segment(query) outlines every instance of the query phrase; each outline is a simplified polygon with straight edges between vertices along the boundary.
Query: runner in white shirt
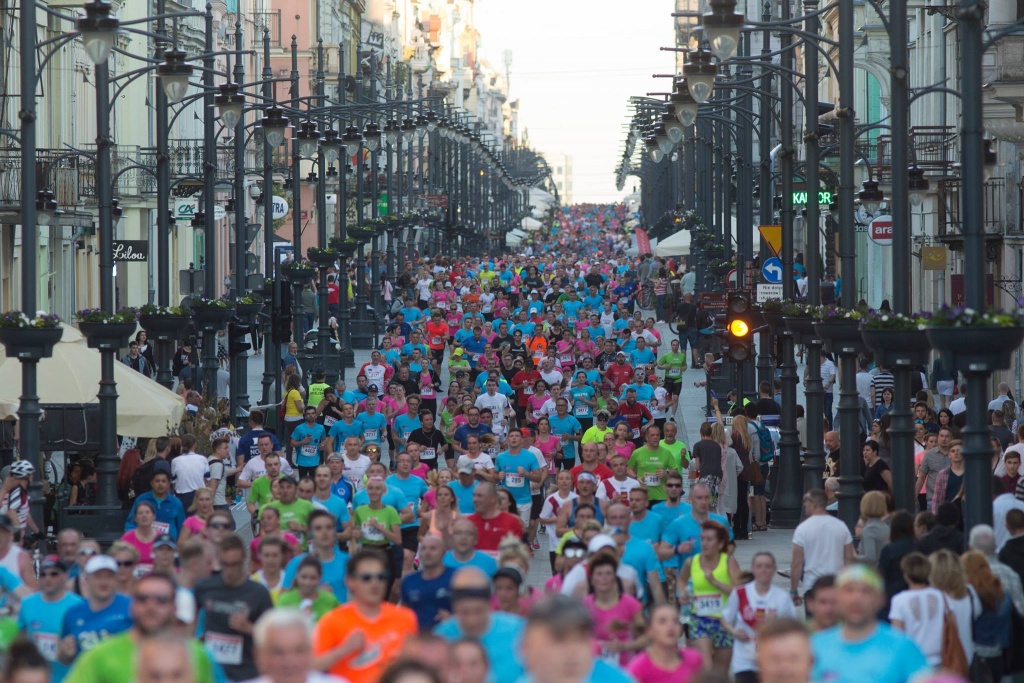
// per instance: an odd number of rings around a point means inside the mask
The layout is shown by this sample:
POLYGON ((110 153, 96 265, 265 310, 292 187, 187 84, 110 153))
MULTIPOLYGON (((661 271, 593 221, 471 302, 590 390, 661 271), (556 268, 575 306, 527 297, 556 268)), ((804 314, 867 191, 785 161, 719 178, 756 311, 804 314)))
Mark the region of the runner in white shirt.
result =
POLYGON ((603 480, 598 487, 596 496, 599 500, 620 502, 627 505, 630 491, 641 486, 640 481, 627 475, 628 460, 620 455, 616 455, 611 458, 609 465, 613 473, 613 478, 603 480))
POLYGON ((753 556, 752 565, 753 581, 735 589, 730 595, 723 610, 721 621, 734 640, 732 653, 731 668, 737 683, 757 680, 757 668, 755 660, 757 628, 766 620, 783 617, 797 618, 792 600, 785 590, 771 584, 777 568, 774 556, 768 552, 758 552, 753 556))
MULTIPOLYGON (((273 452, 273 441, 269 433, 260 436, 257 442, 257 447, 260 455, 248 459, 239 474, 238 479, 245 482, 251 483, 260 477, 266 474, 265 458, 273 452)), ((282 455, 281 460, 281 474, 290 474, 294 473, 293 468, 282 455)))
POLYGON ((553 572, 555 555, 560 539, 555 532, 558 512, 564 505, 569 504, 578 497, 573 488, 573 480, 571 472, 567 470, 561 470, 556 476, 557 489, 545 498, 540 514, 540 522, 545 525, 549 544, 549 552, 553 572))
POLYGON ((486 393, 479 396, 475 401, 475 405, 478 409, 489 408, 492 412, 493 417, 492 430, 502 440, 507 429, 507 412, 511 409, 508 399, 505 395, 497 393, 498 383, 495 379, 488 379, 486 383, 486 393))

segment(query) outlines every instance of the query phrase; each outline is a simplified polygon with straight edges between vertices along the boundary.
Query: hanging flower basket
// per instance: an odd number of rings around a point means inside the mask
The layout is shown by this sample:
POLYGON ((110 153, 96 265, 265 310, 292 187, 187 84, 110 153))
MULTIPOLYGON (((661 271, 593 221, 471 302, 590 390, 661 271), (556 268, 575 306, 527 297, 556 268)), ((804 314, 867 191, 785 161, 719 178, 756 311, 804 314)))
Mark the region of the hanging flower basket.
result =
POLYGON ((861 335, 859 320, 851 319, 839 319, 835 320, 821 320, 814 323, 813 327, 817 335, 824 343, 824 348, 827 352, 847 355, 862 353, 867 349, 861 335))
POLYGON ((344 257, 349 257, 355 253, 359 246, 359 242, 354 238, 350 237, 344 240, 340 238, 332 238, 329 243, 330 248, 334 250, 344 257))
POLYGON ((359 241, 368 241, 377 235, 377 229, 370 227, 365 227, 349 226, 346 230, 348 237, 354 238, 359 241))
POLYGON ((108 323, 96 322, 80 322, 78 326, 81 333, 86 337, 88 347, 104 351, 118 351, 128 346, 130 338, 135 333, 138 326, 134 323, 122 323, 112 322, 108 323))
POLYGON ((927 329, 927 339, 935 349, 945 356, 949 356, 953 367, 963 372, 987 373, 1011 368, 1013 354, 1024 340, 1024 326, 1000 327, 970 326, 972 327, 932 327, 927 329))
POLYGON ((1024 338, 1024 322, 1020 311, 1006 312, 993 309, 983 311, 964 307, 953 308, 946 306, 933 314, 923 315, 927 337, 932 346, 952 362, 948 365, 962 372, 987 373, 1012 368, 1012 357, 1024 338))
POLYGON ((207 299, 195 297, 190 300, 190 305, 197 329, 204 332, 214 332, 223 328, 235 315, 235 303, 224 299, 207 299))
POLYGON ((786 329, 795 335, 797 343, 805 343, 816 338, 814 327, 815 320, 809 316, 784 314, 783 318, 784 324, 786 329))
POLYGON ((186 315, 178 307, 168 308, 148 307, 144 306, 140 309, 139 324, 146 332, 148 337, 155 341, 166 342, 172 342, 177 340, 181 332, 189 323, 190 317, 186 315))
POLYGON ((334 265, 338 258, 338 252, 332 249, 321 249, 314 247, 310 247, 307 251, 307 256, 312 263, 325 268, 334 265))
POLYGON ((287 266, 286 272, 293 283, 303 283, 311 279, 316 276, 316 269, 308 264, 297 262, 293 262, 287 266))
POLYGON ((924 330, 914 329, 915 330, 882 329, 862 327, 861 335, 866 345, 871 349, 878 364, 886 368, 899 367, 911 367, 928 364, 930 343, 924 330))
POLYGON ((60 341, 63 334, 63 327, 0 327, 0 343, 4 344, 6 357, 30 360, 38 360, 51 357, 54 346, 60 341))
POLYGON ((244 320, 250 321, 263 310, 265 302, 256 300, 251 297, 241 297, 235 300, 235 309, 238 316, 244 320))

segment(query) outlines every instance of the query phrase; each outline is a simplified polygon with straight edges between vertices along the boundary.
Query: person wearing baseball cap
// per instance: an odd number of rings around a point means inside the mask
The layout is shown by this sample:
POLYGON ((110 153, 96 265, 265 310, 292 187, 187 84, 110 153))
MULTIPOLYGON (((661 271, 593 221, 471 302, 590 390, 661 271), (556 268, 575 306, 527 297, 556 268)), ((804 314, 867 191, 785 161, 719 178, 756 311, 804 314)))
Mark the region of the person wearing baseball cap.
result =
MULTIPOLYGON (((55 644, 59 642, 65 614, 71 607, 85 602, 81 597, 67 590, 67 567, 58 555, 46 555, 40 563, 39 577, 40 591, 28 595, 28 589, 23 585, 14 591, 17 596, 22 590, 25 594, 22 599, 18 615, 18 629, 37 643, 55 644)), ((50 664, 53 680, 60 681, 66 675, 68 667, 57 660, 55 647, 46 647, 40 651, 50 664)))
POLYGON ((125 631, 132 626, 131 598, 117 592, 117 575, 118 565, 114 558, 108 555, 94 555, 85 564, 84 573, 89 596, 87 601, 83 601, 68 608, 64 616, 60 640, 57 645, 57 658, 63 665, 70 665, 80 655, 94 648, 106 638, 125 631))
POLYGON ((460 456, 457 461, 455 469, 457 476, 449 485, 455 495, 460 514, 465 515, 473 514, 474 510, 473 499, 473 493, 477 486, 476 468, 472 458, 465 456, 460 456))
POLYGON ((837 603, 841 621, 840 625, 813 635, 811 642, 814 660, 811 680, 845 683, 868 680, 878 683, 905 683, 931 668, 918 646, 904 632, 877 620, 877 613, 885 604, 884 582, 874 568, 862 563, 853 563, 842 568, 836 576, 837 603))

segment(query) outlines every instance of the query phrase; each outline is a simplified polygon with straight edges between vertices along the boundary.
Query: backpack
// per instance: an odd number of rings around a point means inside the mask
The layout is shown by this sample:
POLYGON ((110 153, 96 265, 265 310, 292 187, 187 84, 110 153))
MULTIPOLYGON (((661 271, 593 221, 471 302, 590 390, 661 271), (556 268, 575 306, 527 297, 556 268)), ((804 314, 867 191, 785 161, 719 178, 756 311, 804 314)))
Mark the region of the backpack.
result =
POLYGON ((769 462, 775 457, 775 449, 774 442, 768 429, 762 422, 752 422, 756 427, 756 432, 759 444, 759 458, 758 462, 764 463, 769 462))

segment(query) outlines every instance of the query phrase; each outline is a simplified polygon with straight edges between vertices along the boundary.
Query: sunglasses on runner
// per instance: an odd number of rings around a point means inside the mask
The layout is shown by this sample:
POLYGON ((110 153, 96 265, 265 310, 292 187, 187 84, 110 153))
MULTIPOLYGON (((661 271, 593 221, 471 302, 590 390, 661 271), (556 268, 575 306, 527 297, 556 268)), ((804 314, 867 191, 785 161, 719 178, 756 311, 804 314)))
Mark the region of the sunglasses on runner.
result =
POLYGON ((359 574, 354 577, 362 583, 368 583, 372 581, 386 582, 389 578, 387 573, 383 573, 373 574, 368 573, 364 574, 359 574))

